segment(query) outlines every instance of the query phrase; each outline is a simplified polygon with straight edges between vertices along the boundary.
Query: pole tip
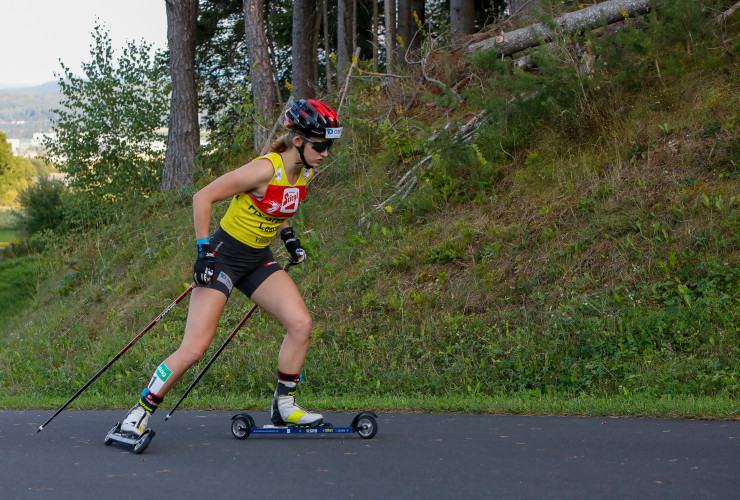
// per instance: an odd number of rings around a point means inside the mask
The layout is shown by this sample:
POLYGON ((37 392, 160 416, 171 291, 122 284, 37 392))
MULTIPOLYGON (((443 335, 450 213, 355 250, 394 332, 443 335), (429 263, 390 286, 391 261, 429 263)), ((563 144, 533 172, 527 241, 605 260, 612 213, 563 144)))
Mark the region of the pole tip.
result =
POLYGON ((44 428, 42 424, 37 430, 37 433, 41 432, 43 429, 44 428))

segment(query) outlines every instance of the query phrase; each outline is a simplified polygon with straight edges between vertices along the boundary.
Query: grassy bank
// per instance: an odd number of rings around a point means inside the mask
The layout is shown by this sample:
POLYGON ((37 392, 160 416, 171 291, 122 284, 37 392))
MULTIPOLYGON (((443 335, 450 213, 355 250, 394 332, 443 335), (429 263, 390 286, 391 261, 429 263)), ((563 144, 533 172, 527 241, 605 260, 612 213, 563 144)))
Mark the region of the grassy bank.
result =
MULTIPOLYGON (((308 254, 307 263, 290 270, 314 318, 313 338, 301 389, 301 402, 327 410, 356 408, 418 411, 737 418, 740 383, 740 105, 738 58, 738 20, 719 27, 675 17, 695 3, 682 2, 637 29, 626 29, 588 40, 599 57, 592 73, 584 73, 569 41, 557 41, 552 52, 538 55, 539 73, 526 73, 483 55, 469 61, 440 50, 427 67, 446 88, 412 79, 382 86, 372 79, 354 80, 342 117, 348 133, 311 186, 309 198, 293 221, 308 254), (432 158, 409 174, 417 180, 407 195, 390 198, 405 175, 425 158, 432 158), (474 135, 462 142, 456 134, 475 116, 482 116, 474 135)), ((7 316, 0 343, 0 405, 54 408, 74 392, 189 285, 193 254, 190 195, 182 192, 118 206, 113 218, 69 239, 55 238, 35 261, 24 261, 36 282, 31 302, 19 305, 7 316)), ((251 318, 189 400, 190 405, 211 408, 263 408, 274 387, 277 355, 284 332, 272 319, 258 313, 251 318)), ((81 407, 130 406, 158 363, 178 345, 188 309, 184 303, 175 308, 80 399, 81 407)), ((252 304, 236 293, 222 318, 212 353, 252 304)), ((175 394, 194 378, 203 362, 183 379, 175 394)), ((201 186, 220 173, 214 170, 198 179, 201 186)), ((226 209, 219 204, 213 221, 226 209)))
POLYGON ((18 228, 19 224, 16 218, 12 213, 12 209, 8 207, 0 207, 0 244, 9 243, 19 238, 20 232, 18 228))
MULTIPOLYGON (((322 411, 351 412, 371 409, 380 412, 417 412, 470 413, 496 415, 510 414, 552 416, 659 418, 714 419, 740 419, 736 401, 728 398, 683 396, 655 398, 642 396, 632 397, 618 396, 609 398, 542 396, 513 395, 491 396, 487 395, 477 396, 454 395, 447 397, 398 395, 394 396, 354 396, 350 394, 335 398, 315 397, 304 397, 301 402, 308 407, 322 411)), ((233 410, 268 411, 272 393, 265 391, 264 397, 243 397, 231 394, 226 396, 192 394, 177 410, 233 410)), ((10 398, 0 398, 0 407, 7 409, 32 409, 57 410, 67 399, 23 395, 10 398)), ((116 409, 125 409, 131 406, 131 397, 98 398, 84 395, 70 405, 69 410, 116 409)), ((161 411, 168 412, 171 407, 165 402, 161 411)))

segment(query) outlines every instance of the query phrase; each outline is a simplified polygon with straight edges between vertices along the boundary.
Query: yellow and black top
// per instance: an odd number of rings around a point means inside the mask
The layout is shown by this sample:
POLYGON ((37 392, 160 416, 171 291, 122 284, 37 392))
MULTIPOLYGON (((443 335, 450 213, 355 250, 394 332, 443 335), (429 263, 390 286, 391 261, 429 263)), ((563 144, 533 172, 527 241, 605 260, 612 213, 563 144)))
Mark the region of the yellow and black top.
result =
POLYGON ((241 193, 234 196, 226 213, 219 224, 230 235, 241 242, 254 248, 263 248, 267 247, 278 228, 284 221, 296 213, 300 203, 306 197, 306 186, 313 174, 313 169, 304 168, 302 174, 294 185, 289 183, 281 156, 277 153, 270 153, 257 159, 263 158, 268 159, 272 162, 275 172, 263 197, 258 197, 248 192, 241 193))

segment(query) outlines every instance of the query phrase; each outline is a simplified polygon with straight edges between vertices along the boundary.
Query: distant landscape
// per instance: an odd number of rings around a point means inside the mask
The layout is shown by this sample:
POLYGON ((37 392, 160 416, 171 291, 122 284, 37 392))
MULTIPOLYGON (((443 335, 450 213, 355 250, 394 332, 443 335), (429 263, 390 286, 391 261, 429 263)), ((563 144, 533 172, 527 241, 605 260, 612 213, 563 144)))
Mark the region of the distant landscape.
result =
POLYGON ((60 99, 58 82, 49 82, 42 85, 18 88, 10 88, 6 85, 0 85, 0 130, 4 131, 9 139, 30 139, 36 132, 51 132, 51 109, 57 107, 60 99))

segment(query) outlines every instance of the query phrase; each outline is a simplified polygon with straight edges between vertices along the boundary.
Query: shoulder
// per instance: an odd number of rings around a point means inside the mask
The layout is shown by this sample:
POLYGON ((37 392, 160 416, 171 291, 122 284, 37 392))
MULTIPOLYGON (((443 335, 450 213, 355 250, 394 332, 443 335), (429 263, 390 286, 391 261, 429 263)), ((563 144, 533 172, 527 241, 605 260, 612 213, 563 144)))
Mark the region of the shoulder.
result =
POLYGON ((268 158, 264 157, 260 157, 253 160, 239 168, 237 171, 240 177, 247 177, 258 182, 269 182, 273 177, 275 173, 275 167, 272 161, 268 158))

